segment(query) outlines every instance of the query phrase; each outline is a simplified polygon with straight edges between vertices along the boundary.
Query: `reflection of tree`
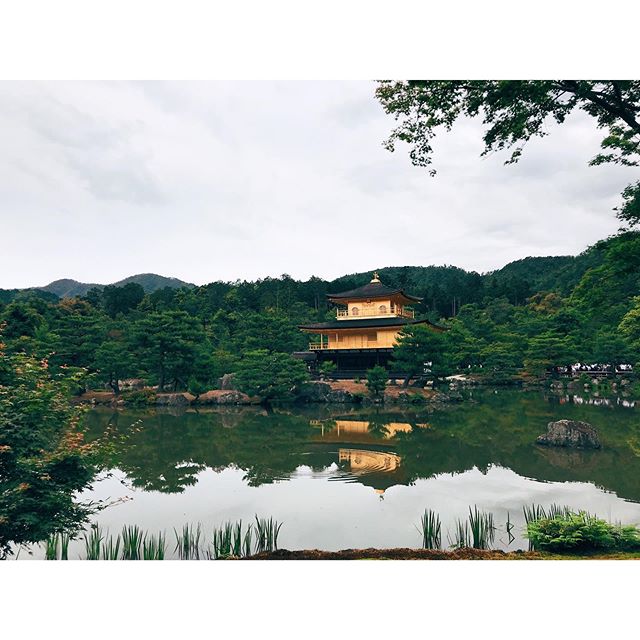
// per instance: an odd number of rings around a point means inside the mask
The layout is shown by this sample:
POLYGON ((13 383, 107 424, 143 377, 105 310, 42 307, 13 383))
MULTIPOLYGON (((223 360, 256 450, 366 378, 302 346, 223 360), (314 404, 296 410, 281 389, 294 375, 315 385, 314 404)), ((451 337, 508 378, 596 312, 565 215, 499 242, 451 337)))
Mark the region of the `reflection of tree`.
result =
MULTIPOLYGON (((441 473, 460 473, 475 467, 485 472, 492 464, 507 467, 522 476, 551 481, 585 481, 594 482, 627 498, 640 500, 640 488, 635 480, 640 474, 640 461, 628 443, 640 431, 633 411, 622 409, 601 409, 587 406, 552 404, 538 394, 501 390, 498 394, 474 392, 475 403, 463 403, 429 415, 411 410, 343 413, 339 421, 352 420, 368 423, 365 436, 372 438, 368 444, 354 432, 353 440, 380 450, 395 452, 401 459, 400 474, 387 474, 385 482, 406 484, 441 473), (544 431, 548 421, 562 418, 591 421, 600 429, 604 448, 589 457, 545 456, 533 442, 544 431), (412 430, 393 430, 391 439, 388 425, 410 423, 412 430), (427 421, 432 425, 429 429, 417 427, 427 421)), ((288 477, 302 464, 318 471, 337 462, 336 442, 349 442, 349 435, 334 438, 335 430, 328 431, 331 421, 325 421, 324 440, 317 420, 314 427, 303 410, 277 411, 269 415, 252 408, 234 412, 221 411, 170 415, 162 413, 139 414, 127 412, 112 420, 122 432, 131 432, 130 441, 118 450, 109 465, 125 470, 136 487, 165 492, 180 492, 195 482, 199 472, 205 468, 220 470, 230 467, 242 469, 249 486, 258 486, 288 477), (143 416, 143 429, 129 426, 143 416)), ((89 417, 92 433, 102 433, 110 414, 96 410, 89 417)), ((358 482, 368 483, 371 478, 359 477, 358 482)))
POLYGON ((385 439, 389 437, 389 431, 387 427, 387 420, 386 420, 378 414, 375 414, 369 418, 369 424, 368 428, 369 434, 376 438, 385 439))

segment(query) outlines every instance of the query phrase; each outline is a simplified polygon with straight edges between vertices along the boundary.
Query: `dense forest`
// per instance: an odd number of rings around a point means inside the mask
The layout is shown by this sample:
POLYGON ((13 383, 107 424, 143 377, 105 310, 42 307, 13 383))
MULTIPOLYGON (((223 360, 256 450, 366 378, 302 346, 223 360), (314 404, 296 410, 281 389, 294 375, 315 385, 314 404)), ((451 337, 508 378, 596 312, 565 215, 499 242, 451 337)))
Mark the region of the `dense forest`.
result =
MULTIPOLYGON (((244 363, 257 363, 262 355, 287 354, 307 348, 308 336, 296 329, 299 324, 331 318, 335 312, 328 305, 324 294, 358 287, 370 280, 371 273, 348 274, 332 282, 313 277, 303 283, 286 275, 256 281, 215 282, 202 286, 169 286, 149 291, 137 282, 91 288, 82 296, 61 298, 46 290, 0 290, 0 321, 6 350, 10 353, 23 352, 47 361, 52 372, 86 370, 90 386, 117 388, 117 379, 141 377, 163 389, 212 388, 222 374, 241 370, 244 363)), ((635 363, 640 359, 640 233, 628 231, 599 242, 578 256, 524 258, 497 271, 481 275, 454 267, 391 267, 378 269, 383 283, 400 287, 424 299, 415 309, 417 315, 447 326, 447 357, 450 368, 470 368, 497 377, 519 371, 542 372, 553 366, 572 362, 635 363)))

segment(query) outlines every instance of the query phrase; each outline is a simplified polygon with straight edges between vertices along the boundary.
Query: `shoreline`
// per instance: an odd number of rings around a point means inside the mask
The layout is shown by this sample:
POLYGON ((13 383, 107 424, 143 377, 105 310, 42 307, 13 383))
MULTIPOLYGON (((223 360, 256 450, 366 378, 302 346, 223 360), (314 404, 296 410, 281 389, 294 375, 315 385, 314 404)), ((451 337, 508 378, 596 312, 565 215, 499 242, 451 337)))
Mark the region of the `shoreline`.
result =
POLYGON ((539 551, 524 551, 520 550, 507 552, 499 550, 484 550, 469 548, 450 550, 441 550, 413 548, 391 548, 385 549, 367 548, 365 549, 348 549, 337 551, 325 551, 316 549, 306 550, 292 550, 282 549, 271 552, 263 552, 249 557, 232 559, 253 560, 468 560, 526 560, 531 561, 562 560, 640 560, 640 552, 595 553, 557 554, 539 551))

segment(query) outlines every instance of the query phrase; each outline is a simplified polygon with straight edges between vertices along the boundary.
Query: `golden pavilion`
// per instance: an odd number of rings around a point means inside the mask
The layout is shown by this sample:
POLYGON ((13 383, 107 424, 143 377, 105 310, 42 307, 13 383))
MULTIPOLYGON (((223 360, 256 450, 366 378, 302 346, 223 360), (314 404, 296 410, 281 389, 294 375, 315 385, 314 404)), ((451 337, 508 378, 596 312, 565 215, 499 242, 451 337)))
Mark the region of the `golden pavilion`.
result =
POLYGON ((376 365, 388 366, 398 334, 406 325, 421 324, 428 325, 438 332, 443 329, 425 320, 416 319, 411 305, 421 302, 421 298, 405 293, 402 289, 389 287, 381 283, 377 273, 375 273, 368 284, 355 289, 339 293, 327 294, 327 300, 337 306, 336 317, 333 321, 298 326, 303 331, 313 334, 318 337, 310 343, 309 349, 315 356, 314 360, 316 365, 328 360, 335 362, 338 372, 359 374, 376 365))

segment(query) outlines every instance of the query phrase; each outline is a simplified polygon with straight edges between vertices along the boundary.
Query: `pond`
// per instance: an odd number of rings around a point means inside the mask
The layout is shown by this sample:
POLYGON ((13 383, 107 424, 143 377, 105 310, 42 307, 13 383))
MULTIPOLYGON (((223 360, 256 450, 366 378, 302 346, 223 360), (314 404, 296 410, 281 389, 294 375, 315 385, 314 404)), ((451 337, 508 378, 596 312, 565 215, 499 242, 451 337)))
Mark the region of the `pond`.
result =
MULTIPOLYGON (((227 521, 251 522, 256 514, 283 522, 278 541, 279 548, 336 550, 350 548, 420 547, 421 535, 416 528, 426 507, 436 511, 442 520, 444 546, 448 546, 447 532, 452 536, 456 519, 468 518, 469 506, 493 513, 497 531, 493 547, 508 550, 525 549, 523 505, 565 505, 630 525, 640 523, 640 424, 634 403, 620 400, 586 400, 581 397, 509 390, 468 391, 465 401, 437 411, 395 405, 377 410, 348 405, 266 410, 254 407, 176 412, 93 409, 86 416, 90 436, 97 437, 108 427, 128 436, 113 456, 109 473, 103 473, 81 498, 110 503, 93 520, 113 534, 132 523, 151 533, 166 532, 168 557, 174 549, 174 531, 187 523, 202 523, 203 535, 227 521), (563 418, 588 421, 598 429, 603 446, 599 451, 583 451, 535 446, 534 439, 545 430, 548 421, 563 418), (514 526, 511 543, 505 527, 507 517, 514 526)), ((81 556, 85 544, 76 540, 70 547, 70 559, 81 556)), ((37 546, 31 556, 23 552, 20 557, 44 557, 37 546)))

